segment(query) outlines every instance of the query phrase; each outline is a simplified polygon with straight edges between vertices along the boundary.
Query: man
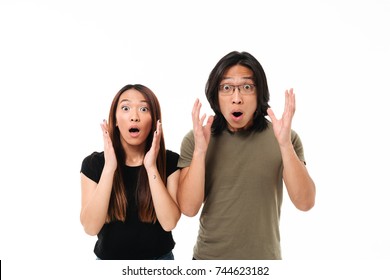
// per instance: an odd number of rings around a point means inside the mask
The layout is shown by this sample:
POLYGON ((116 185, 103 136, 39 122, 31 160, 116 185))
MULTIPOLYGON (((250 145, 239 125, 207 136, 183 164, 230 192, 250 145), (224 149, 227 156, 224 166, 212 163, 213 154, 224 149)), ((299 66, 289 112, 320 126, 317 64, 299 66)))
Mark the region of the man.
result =
POLYGON ((181 211, 188 216, 195 216, 203 204, 197 241, 194 250, 194 259, 281 259, 279 224, 284 182, 290 198, 298 209, 306 211, 314 207, 315 197, 315 186, 305 166, 302 143, 296 132, 290 129, 295 109, 295 96, 292 89, 285 92, 285 106, 282 118, 278 120, 268 105, 269 94, 266 76, 260 63, 248 52, 231 52, 222 58, 211 72, 206 85, 206 96, 215 115, 208 118, 203 127, 206 115, 200 116, 201 103, 197 99, 192 110, 193 129, 183 139, 178 167, 182 168, 178 192, 178 201, 181 211), (267 114, 272 121, 266 119, 267 114))

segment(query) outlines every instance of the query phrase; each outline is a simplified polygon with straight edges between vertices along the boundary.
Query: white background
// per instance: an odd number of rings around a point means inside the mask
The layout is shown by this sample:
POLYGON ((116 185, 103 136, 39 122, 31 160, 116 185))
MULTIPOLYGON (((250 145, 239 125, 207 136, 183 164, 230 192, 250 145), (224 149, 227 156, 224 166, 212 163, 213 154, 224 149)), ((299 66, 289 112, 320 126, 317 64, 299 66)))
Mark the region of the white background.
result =
MULTIPOLYGON (((80 263, 94 258, 93 248, 96 238, 85 235, 79 221, 80 201, 79 173, 82 159, 92 152, 103 150, 99 123, 107 116, 113 96, 124 84, 141 83, 151 88, 158 96, 163 110, 163 126, 167 148, 179 152, 182 138, 191 128, 191 108, 196 98, 202 99, 204 112, 211 114, 204 93, 204 87, 210 71, 221 57, 234 50, 251 52, 262 63, 268 78, 272 106, 279 116, 283 109, 284 90, 293 86, 296 93, 297 109, 293 124, 303 141, 308 168, 317 186, 317 204, 309 213, 294 209, 286 194, 282 210, 281 223, 282 252, 285 260, 348 260, 390 260, 389 197, 389 157, 388 112, 390 48, 390 3, 386 1, 231 1, 30 1, 0 0, 0 78, 1 149, 0 206, 1 223, 0 256, 5 268, 24 258, 30 263, 65 264, 70 261, 80 263)), ((177 260, 190 260, 198 228, 198 217, 188 218, 183 216, 173 233, 177 244, 174 253, 177 260)))

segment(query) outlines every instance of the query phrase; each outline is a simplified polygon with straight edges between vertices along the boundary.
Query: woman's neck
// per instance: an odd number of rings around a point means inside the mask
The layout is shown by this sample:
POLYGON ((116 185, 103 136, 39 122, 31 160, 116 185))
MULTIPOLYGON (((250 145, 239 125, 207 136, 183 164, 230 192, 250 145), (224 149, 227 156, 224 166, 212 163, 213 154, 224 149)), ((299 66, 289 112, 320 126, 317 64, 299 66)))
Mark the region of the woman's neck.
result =
POLYGON ((125 164, 128 166, 139 166, 143 164, 143 161, 145 153, 145 145, 133 146, 126 145, 128 146, 124 147, 125 152, 126 156, 125 164))

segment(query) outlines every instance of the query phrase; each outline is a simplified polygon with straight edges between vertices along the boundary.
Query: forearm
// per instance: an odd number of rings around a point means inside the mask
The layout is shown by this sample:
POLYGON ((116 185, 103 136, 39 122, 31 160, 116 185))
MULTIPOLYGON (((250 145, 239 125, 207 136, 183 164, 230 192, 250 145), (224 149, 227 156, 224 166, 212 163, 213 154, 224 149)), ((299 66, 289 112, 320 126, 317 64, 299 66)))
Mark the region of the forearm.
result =
POLYGON ((164 184, 158 171, 156 167, 147 169, 147 174, 149 182, 153 203, 156 213, 157 218, 162 227, 166 231, 170 231, 174 229, 179 219, 181 214, 177 204, 176 203, 169 193, 167 188, 164 184))
POLYGON ((283 178, 289 195, 291 200, 295 206, 299 209, 303 211, 307 211, 311 209, 314 205, 315 201, 315 185, 308 172, 304 164, 298 157, 294 149, 292 143, 281 148, 284 169, 283 172, 283 178))
POLYGON ((106 220, 108 210, 112 187, 113 181, 114 171, 107 171, 104 168, 99 182, 96 186, 82 210, 81 212, 80 219, 86 233, 92 235, 96 235, 100 230, 104 224, 106 220))
POLYGON ((179 184, 178 192, 177 199, 178 197, 178 202, 181 212, 187 216, 192 217, 196 215, 201 207, 204 200, 205 176, 205 152, 197 152, 195 151, 190 165, 186 171, 181 173, 179 184))

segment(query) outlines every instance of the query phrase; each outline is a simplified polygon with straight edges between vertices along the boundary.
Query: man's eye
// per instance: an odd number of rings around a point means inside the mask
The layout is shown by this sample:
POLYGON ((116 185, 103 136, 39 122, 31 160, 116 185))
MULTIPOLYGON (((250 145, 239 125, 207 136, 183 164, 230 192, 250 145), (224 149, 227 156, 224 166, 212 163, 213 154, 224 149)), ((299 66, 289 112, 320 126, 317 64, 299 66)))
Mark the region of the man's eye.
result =
POLYGON ((223 87, 222 87, 224 91, 230 91, 231 87, 230 85, 223 85, 223 87))
POLYGON ((243 88, 246 90, 250 90, 252 86, 248 84, 245 84, 244 86, 243 84, 243 88))

